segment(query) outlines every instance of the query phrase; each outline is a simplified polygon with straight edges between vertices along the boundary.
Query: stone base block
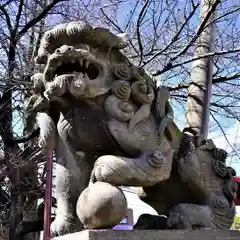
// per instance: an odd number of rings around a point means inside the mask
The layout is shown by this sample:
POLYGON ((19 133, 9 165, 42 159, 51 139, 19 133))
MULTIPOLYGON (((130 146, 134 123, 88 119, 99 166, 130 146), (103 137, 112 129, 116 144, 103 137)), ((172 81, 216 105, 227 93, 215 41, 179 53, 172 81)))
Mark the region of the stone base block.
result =
POLYGON ((187 230, 142 230, 124 231, 114 230, 87 230, 79 232, 54 238, 51 240, 240 240, 240 232, 235 231, 223 230, 191 230, 193 231, 187 230))

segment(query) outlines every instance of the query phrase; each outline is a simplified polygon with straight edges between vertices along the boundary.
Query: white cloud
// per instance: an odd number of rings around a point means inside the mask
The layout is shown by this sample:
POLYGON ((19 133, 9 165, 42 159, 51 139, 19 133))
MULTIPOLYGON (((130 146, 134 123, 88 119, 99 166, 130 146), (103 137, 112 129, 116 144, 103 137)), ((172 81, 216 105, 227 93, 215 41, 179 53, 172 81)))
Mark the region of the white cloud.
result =
POLYGON ((229 144, 229 143, 236 149, 240 149, 240 123, 236 123, 234 126, 227 131, 225 136, 220 136, 220 137, 216 135, 216 133, 209 134, 209 138, 212 138, 217 147, 224 149, 228 152, 232 152, 232 148, 229 144))
POLYGON ((225 150, 229 153, 229 156, 227 160, 227 164, 234 168, 237 172, 237 175, 240 176, 240 163, 239 159, 240 151, 240 122, 238 122, 231 128, 227 131, 225 136, 221 135, 220 137, 219 134, 220 133, 214 133, 214 132, 209 134, 209 138, 212 138, 216 146, 225 150), (237 157, 236 152, 238 152, 238 156, 237 157))

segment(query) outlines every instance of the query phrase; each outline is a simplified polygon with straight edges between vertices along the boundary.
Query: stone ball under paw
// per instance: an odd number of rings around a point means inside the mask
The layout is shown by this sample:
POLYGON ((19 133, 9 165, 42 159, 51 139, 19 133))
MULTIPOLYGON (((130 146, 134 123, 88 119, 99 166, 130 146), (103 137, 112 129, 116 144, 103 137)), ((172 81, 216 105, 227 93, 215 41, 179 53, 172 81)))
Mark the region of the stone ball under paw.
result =
POLYGON ((126 216, 127 210, 127 201, 125 195, 121 189, 108 183, 102 182, 96 182, 85 189, 80 196, 77 203, 77 214, 80 220, 86 228, 90 228, 94 229, 101 228, 111 228, 115 226, 120 223, 122 219, 126 216))

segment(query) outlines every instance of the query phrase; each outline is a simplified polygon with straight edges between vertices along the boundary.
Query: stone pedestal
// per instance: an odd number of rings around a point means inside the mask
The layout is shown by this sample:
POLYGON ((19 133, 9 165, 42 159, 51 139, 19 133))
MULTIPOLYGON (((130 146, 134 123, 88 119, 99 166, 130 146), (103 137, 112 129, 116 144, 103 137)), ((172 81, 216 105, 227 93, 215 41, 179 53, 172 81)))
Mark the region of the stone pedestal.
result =
POLYGON ((235 231, 223 230, 208 230, 204 231, 196 230, 192 231, 186 230, 171 230, 173 231, 165 230, 143 230, 125 231, 103 230, 87 230, 55 238, 51 240, 204 240, 240 240, 240 232, 235 231))

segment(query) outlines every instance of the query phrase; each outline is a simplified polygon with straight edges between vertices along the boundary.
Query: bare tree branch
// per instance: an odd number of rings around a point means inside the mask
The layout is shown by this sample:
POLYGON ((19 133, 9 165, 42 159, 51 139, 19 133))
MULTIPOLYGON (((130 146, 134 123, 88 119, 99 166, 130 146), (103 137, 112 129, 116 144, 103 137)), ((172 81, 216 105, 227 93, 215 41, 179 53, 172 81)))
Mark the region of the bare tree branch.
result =
POLYGON ((153 76, 157 76, 169 70, 183 65, 194 61, 199 59, 206 58, 214 56, 216 56, 228 54, 239 52, 240 52, 240 48, 237 48, 237 49, 221 51, 219 52, 213 52, 202 55, 200 55, 196 57, 183 61, 174 65, 172 64, 167 65, 166 67, 161 70, 159 70, 155 73, 153 73, 153 76))
MULTIPOLYGON (((110 23, 114 26, 116 30, 122 33, 123 33, 122 29, 115 23, 114 24, 114 20, 113 22, 104 11, 103 8, 100 8, 100 10, 102 13, 106 18, 109 22, 110 23)), ((130 43, 130 44, 136 53, 139 55, 139 52, 138 51, 132 42, 131 40, 130 43)))
POLYGON ((185 47, 180 50, 177 54, 170 59, 163 70, 158 71, 153 75, 156 76, 157 76, 171 69, 172 69, 173 64, 171 63, 174 61, 179 57, 186 53, 188 50, 192 45, 198 38, 201 34, 205 28, 208 21, 212 14, 216 9, 217 7, 221 2, 220 0, 215 0, 215 1, 211 6, 205 18, 201 22, 196 34, 195 35, 185 46, 185 47))
POLYGON ((18 12, 17 13, 15 22, 15 26, 13 30, 13 35, 15 36, 17 32, 19 25, 19 23, 21 16, 24 3, 24 0, 20 0, 18 8, 18 12))
MULTIPOLYGON (((212 83, 215 84, 226 82, 232 80, 239 78, 240 78, 240 74, 235 74, 231 76, 224 76, 216 78, 213 79, 212 83)), ((176 86, 170 86, 167 88, 171 91, 177 91, 183 89, 187 89, 189 86, 189 84, 180 84, 176 86)))
POLYGON ((210 111, 211 116, 216 123, 223 134, 224 137, 228 144, 234 152, 235 152, 239 159, 240 159, 240 157, 238 153, 234 147, 230 142, 227 137, 224 130, 221 125, 212 113, 210 111))
POLYGON ((11 36, 13 31, 10 17, 6 10, 4 6, 6 5, 0 5, 0 9, 4 15, 5 17, 8 28, 10 34, 11 36))
POLYGON ((7 6, 12 2, 15 0, 8 0, 7 2, 1 5, 0 4, 0 8, 3 7, 3 8, 7 6))
POLYGON ((66 0, 52 0, 52 2, 45 7, 35 18, 30 21, 21 29, 17 35, 17 37, 19 40, 22 36, 23 35, 32 27, 47 15, 53 8, 57 4, 61 2, 68 1, 66 0))
POLYGON ((195 5, 194 4, 193 9, 189 15, 185 20, 184 23, 183 23, 178 31, 173 37, 168 45, 164 48, 149 59, 146 61, 144 61, 144 65, 143 66, 147 65, 149 63, 154 60, 157 56, 161 55, 162 53, 166 51, 178 40, 181 33, 185 27, 186 25, 193 16, 200 4, 199 3, 195 5))
POLYGON ((206 25, 207 28, 210 24, 211 24, 216 22, 225 17, 236 12, 239 12, 240 11, 240 7, 237 7, 232 10, 222 15, 215 18, 206 25))
POLYGON ((140 57, 139 66, 140 66, 143 60, 143 47, 141 39, 140 28, 142 18, 145 11, 148 5, 149 1, 148 0, 146 1, 145 2, 142 8, 138 17, 137 23, 136 34, 137 32, 137 37, 140 53, 140 57))
POLYGON ((215 0, 215 1, 211 6, 205 18, 201 22, 196 34, 188 43, 180 52, 170 59, 171 62, 175 60, 180 56, 187 52, 187 51, 198 38, 206 27, 206 25, 211 16, 216 9, 217 7, 221 2, 220 0, 215 0))
POLYGON ((231 76, 224 76, 216 78, 213 79, 213 83, 215 84, 229 81, 235 79, 240 78, 240 74, 235 74, 231 76))

